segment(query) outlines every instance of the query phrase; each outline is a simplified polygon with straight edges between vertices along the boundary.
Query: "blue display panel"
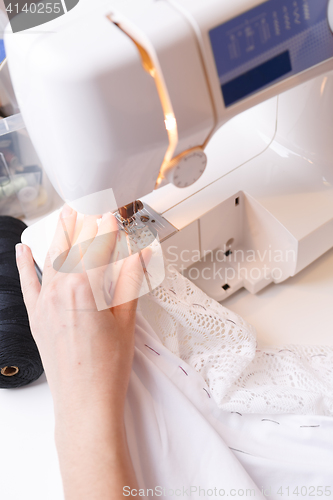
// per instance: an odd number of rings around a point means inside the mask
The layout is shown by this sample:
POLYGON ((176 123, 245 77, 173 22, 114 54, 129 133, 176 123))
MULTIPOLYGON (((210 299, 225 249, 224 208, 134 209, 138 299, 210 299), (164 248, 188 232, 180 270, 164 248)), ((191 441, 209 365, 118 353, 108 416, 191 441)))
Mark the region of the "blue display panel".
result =
POLYGON ((333 57, 333 36, 328 24, 327 17, 328 0, 268 0, 255 8, 213 29, 209 32, 211 44, 219 77, 225 105, 227 107, 245 98, 286 78, 299 73, 328 59, 333 57))

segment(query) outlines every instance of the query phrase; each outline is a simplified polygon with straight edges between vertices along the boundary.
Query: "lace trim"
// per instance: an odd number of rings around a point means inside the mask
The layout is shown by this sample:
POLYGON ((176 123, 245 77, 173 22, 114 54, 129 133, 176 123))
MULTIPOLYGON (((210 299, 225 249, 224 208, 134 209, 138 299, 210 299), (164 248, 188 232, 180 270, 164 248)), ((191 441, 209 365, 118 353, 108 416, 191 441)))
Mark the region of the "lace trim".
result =
POLYGON ((288 345, 261 350, 256 349, 256 330, 239 316, 213 300, 175 270, 167 276, 161 286, 157 287, 153 293, 140 299, 140 304, 142 313, 166 347, 200 373, 206 382, 218 406, 227 411, 236 411, 244 413, 262 413, 279 414, 286 413, 320 415, 333 415, 333 348, 325 347, 288 345))

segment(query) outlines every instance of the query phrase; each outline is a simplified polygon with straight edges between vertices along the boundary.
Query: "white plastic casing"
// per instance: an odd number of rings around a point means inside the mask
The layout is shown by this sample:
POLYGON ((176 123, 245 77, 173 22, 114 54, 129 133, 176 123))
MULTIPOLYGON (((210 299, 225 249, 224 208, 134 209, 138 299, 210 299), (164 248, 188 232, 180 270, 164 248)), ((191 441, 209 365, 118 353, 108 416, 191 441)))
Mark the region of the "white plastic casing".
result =
POLYGON ((330 27, 333 33, 333 1, 331 0, 329 0, 328 9, 328 20, 330 27))
MULTIPOLYGON (((231 120, 213 136, 207 147, 208 168, 196 185, 181 190, 169 185, 147 196, 144 200, 181 232, 174 237, 188 247, 190 241, 202 253, 223 247, 231 239, 235 249, 251 249, 264 253, 267 249, 291 251, 295 258, 280 266, 282 274, 278 276, 272 268, 267 281, 261 276, 251 281, 242 278, 233 283, 229 294, 244 285, 254 293, 272 281, 280 282, 297 273, 333 246, 332 149, 332 74, 319 78, 242 115, 243 111, 332 69, 332 59, 270 87, 225 109, 208 34, 210 29, 262 3, 258 0, 206 0, 151 2, 144 13, 119 10, 112 12, 114 20, 118 20, 126 32, 147 50, 161 75, 178 124, 179 144, 174 154, 198 145, 224 123, 231 120)), ((153 80, 143 69, 133 41, 109 21, 104 24, 106 11, 100 10, 76 23, 52 26, 56 32, 53 42, 51 33, 38 35, 22 36, 21 41, 7 39, 14 83, 28 128, 45 165, 62 193, 67 189, 68 199, 113 186, 118 206, 151 192, 168 144, 161 105, 153 80), (94 44, 92 52, 83 28, 93 24, 94 44), (142 104, 141 97, 153 106, 147 111, 142 104), (110 36, 110 54, 105 48, 105 40, 110 36), (68 42, 68 57, 61 59, 68 42), (111 43, 117 42, 119 51, 112 50, 111 43), (91 65, 85 64, 85 57, 90 54, 91 65), (118 92, 115 96, 109 90, 110 84, 118 92), (20 79, 24 71, 28 75, 26 80, 20 79), (77 35, 74 43, 69 34, 77 35), (52 65, 46 57, 52 54, 52 65), (84 55, 76 40, 82 44, 84 55)), ((209 281, 210 294, 221 301, 221 283, 209 281)), ((332 6, 330 1, 328 13, 331 20, 332 6)))
MULTIPOLYGON (((82 8, 79 16, 75 9, 65 16, 40 27, 16 34, 6 32, 6 46, 11 74, 22 114, 33 142, 47 172, 61 197, 74 206, 74 200, 112 188, 117 206, 122 206, 153 191, 169 143, 161 101, 153 77, 144 70, 139 51, 132 38, 146 49, 150 55, 165 87, 177 124, 178 139, 171 157, 185 150, 204 143, 215 126, 214 112, 195 34, 186 18, 166 2, 154 2, 142 13, 122 15, 121 9, 112 9, 112 3, 97 1, 93 10, 82 8), (108 17, 121 25, 120 30, 108 17)), ((104 199, 99 211, 107 209, 104 199)), ((93 205, 97 210, 99 196, 93 205)), ((115 209, 114 204, 110 203, 109 209, 115 209)), ((89 203, 86 211, 91 210, 89 203)), ((87 6, 86 0, 81 1, 87 6)))
MULTIPOLYGON (((236 115, 271 97, 308 80, 332 68, 332 59, 269 87, 225 109, 209 35, 211 29, 260 4, 262 0, 175 0, 144 3, 144 10, 129 8, 118 1, 115 9, 110 3, 99 0, 92 7, 87 0, 80 0, 86 9, 73 10, 65 16, 40 27, 16 34, 6 33, 6 44, 10 71, 24 120, 42 162, 58 192, 68 202, 112 188, 117 206, 122 206, 153 191, 162 163, 167 151, 170 159, 192 148, 203 146, 218 128, 236 115), (161 80, 164 94, 170 105, 172 118, 177 127, 178 141, 170 148, 161 101, 154 80, 143 68, 138 49, 133 40, 142 46, 149 55, 161 80), (122 29, 117 28, 107 17, 108 13, 122 29)), ((107 208, 103 200, 102 209, 107 208)))
POLYGON ((145 48, 151 57, 164 83, 167 94, 170 101, 177 126, 178 142, 173 157, 187 150, 204 144, 215 127, 215 112, 205 71, 200 48, 196 33, 188 19, 167 1, 158 2, 152 2, 149 9, 145 9, 138 13, 134 8, 132 11, 122 7, 121 2, 117 4, 117 9, 113 17, 125 30, 131 36, 145 48))
POLYGON ((6 32, 6 47, 10 70, 22 114, 32 140, 51 181, 63 199, 70 202, 89 194, 112 188, 119 207, 153 190, 168 144, 168 140, 161 104, 153 78, 143 69, 140 55, 133 41, 105 16, 111 9, 99 8, 96 4, 95 10, 76 19, 70 13, 35 30, 14 34, 6 32))
POLYGON ((209 167, 196 186, 188 187, 182 195, 174 186, 166 186, 160 190, 158 200, 154 194, 144 198, 145 202, 161 212, 166 219, 179 229, 179 233, 163 243, 166 258, 179 269, 191 266, 195 268, 188 276, 209 295, 219 301, 229 296, 243 286, 252 293, 256 293, 272 282, 279 283, 297 274, 333 247, 333 145, 332 141, 333 123, 333 71, 287 92, 231 120, 216 133, 206 149, 209 167), (209 254, 219 250, 220 256, 227 250, 234 252, 230 258, 212 260, 209 254), (257 259, 247 259, 250 253, 254 253, 257 259), (226 290, 222 288, 226 283, 231 287, 226 290), (228 278, 225 283, 221 277, 228 278), (243 161, 247 153, 248 159, 243 161))
MULTIPOLYGON (((217 114, 217 125, 214 131, 233 117, 246 110, 264 101, 326 72, 330 71, 333 67, 333 58, 329 59, 298 74, 285 79, 243 99, 230 107, 226 108, 221 95, 221 87, 218 76, 210 39, 209 34, 210 30, 262 4, 267 0, 190 0, 170 0, 168 1, 188 19, 197 35, 203 56, 207 77, 209 81, 215 109, 217 114)), ((330 4, 329 9, 329 13, 331 13, 332 6, 330 4)))

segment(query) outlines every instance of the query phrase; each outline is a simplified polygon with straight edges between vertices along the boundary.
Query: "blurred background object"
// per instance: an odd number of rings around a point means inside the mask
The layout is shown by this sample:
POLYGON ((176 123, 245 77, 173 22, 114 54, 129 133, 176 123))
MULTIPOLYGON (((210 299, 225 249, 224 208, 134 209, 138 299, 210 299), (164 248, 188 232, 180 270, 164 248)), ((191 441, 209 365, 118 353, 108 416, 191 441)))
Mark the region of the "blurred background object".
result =
POLYGON ((49 209, 53 199, 54 191, 47 177, 43 171, 42 166, 29 137, 20 113, 4 118, 0 122, 0 215, 9 215, 17 217, 34 218, 43 214, 49 209))
POLYGON ((51 208, 55 193, 44 171, 27 132, 20 112, 12 85, 8 67, 3 39, 5 28, 8 22, 8 18, 3 0, 0 0, 0 215, 8 215, 16 217, 36 219, 46 213, 51 208))
POLYGON ((4 32, 5 28, 8 23, 8 17, 2 0, 0 2, 0 117, 8 116, 13 114, 18 113, 19 110, 15 94, 13 89, 6 59, 6 54, 4 44, 4 32))

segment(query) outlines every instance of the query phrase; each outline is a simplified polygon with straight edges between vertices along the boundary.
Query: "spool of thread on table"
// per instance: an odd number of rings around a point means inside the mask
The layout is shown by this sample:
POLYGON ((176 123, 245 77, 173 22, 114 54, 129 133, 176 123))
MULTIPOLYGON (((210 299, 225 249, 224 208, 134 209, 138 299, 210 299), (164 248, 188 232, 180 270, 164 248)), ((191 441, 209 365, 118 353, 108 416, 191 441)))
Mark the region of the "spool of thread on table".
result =
POLYGON ((26 226, 22 221, 3 215, 0 219, 0 388, 12 388, 24 386, 38 379, 43 372, 43 368, 40 356, 30 330, 27 312, 24 304, 15 257, 15 245, 21 241, 21 235, 26 226))

